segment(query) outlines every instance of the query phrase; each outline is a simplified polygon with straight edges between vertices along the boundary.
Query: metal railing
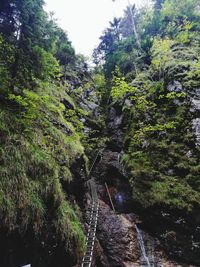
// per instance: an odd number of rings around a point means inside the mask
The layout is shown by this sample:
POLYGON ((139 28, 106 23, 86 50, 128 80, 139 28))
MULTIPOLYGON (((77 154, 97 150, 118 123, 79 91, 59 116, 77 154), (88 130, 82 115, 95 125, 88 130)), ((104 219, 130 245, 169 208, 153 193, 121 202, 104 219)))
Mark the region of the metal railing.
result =
MULTIPOLYGON (((94 179, 89 179, 87 182, 88 187, 90 191, 92 199, 92 205, 89 210, 89 223, 86 241, 86 251, 82 261, 81 267, 91 267, 92 265, 92 261, 93 257, 94 249, 96 234, 97 225, 99 213, 99 203, 97 191, 96 186, 94 179)), ((90 178, 98 159, 100 154, 101 154, 102 150, 99 150, 91 166, 88 176, 88 178, 90 178)))
POLYGON ((92 206, 90 209, 89 220, 89 224, 87 236, 86 241, 86 250, 82 263, 81 267, 91 267, 94 249, 96 235, 96 231, 98 219, 99 211, 99 203, 98 198, 95 181, 92 179, 91 178, 88 182, 88 183, 90 187, 92 199, 92 206))

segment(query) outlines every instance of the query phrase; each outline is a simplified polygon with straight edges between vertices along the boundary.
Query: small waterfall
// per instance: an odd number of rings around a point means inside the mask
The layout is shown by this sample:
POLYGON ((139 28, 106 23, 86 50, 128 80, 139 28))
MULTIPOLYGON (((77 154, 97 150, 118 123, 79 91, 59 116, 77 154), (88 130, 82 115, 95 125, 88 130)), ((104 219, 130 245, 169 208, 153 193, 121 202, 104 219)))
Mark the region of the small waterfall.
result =
POLYGON ((121 153, 118 153, 117 161, 120 167, 121 163, 121 153))
POLYGON ((140 246, 142 257, 146 263, 146 266, 151 267, 150 261, 146 252, 146 251, 143 238, 142 234, 140 230, 137 226, 136 224, 135 226, 137 234, 137 238, 140 246))

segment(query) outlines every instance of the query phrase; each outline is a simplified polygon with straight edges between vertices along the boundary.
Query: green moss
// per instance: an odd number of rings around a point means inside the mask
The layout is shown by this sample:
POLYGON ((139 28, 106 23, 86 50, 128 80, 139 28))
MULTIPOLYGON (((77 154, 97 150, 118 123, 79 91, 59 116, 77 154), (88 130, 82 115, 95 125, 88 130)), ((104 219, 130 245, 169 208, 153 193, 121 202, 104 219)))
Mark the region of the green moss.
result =
POLYGON ((60 102, 66 94, 63 88, 55 85, 46 83, 41 85, 33 92, 25 90, 21 96, 10 95, 9 98, 14 107, 9 109, 5 106, 1 108, 0 117, 0 134, 1 138, 0 145, 0 189, 0 210, 2 226, 9 229, 19 229, 24 232, 28 227, 34 231, 36 236, 38 233, 54 231, 57 235, 58 242, 64 241, 68 250, 75 248, 76 252, 80 254, 84 249, 84 236, 78 216, 74 212, 66 198, 65 193, 62 188, 61 181, 70 183, 73 178, 70 168, 73 162, 79 157, 84 154, 84 149, 80 141, 80 133, 78 133, 72 123, 66 119, 65 114, 66 110, 60 102))
MULTIPOLYGON (((72 241, 73 237, 78 245, 76 248, 77 255, 78 254, 82 253, 85 248, 85 238, 82 229, 81 225, 77 217, 77 216, 73 210, 66 202, 62 202, 58 209, 57 214, 56 228, 59 234, 65 241, 66 237, 72 241)), ((73 248, 73 245, 69 243, 67 244, 68 248, 68 249, 73 248)))
MULTIPOLYGON (((157 77, 158 81, 150 81, 146 75, 146 81, 140 84, 140 88, 135 95, 130 98, 133 104, 132 107, 124 111, 130 123, 126 135, 126 154, 124 158, 124 162, 126 166, 130 171, 130 175, 129 179, 133 190, 133 199, 144 207, 159 205, 174 209, 184 210, 186 212, 192 212, 195 206, 199 206, 200 196, 199 177, 198 179, 199 167, 199 154, 195 144, 195 140, 192 122, 193 115, 190 111, 191 103, 188 97, 192 89, 188 87, 189 81, 195 78, 192 75, 192 69, 198 70, 198 63, 192 62, 192 55, 195 50, 189 55, 181 55, 179 59, 176 54, 178 50, 170 48, 172 43, 168 42, 161 45, 167 45, 166 50, 159 47, 154 46, 156 53, 152 55, 157 59, 170 49, 172 59, 166 57, 166 62, 162 61, 163 65, 161 69, 155 64, 159 63, 152 61, 153 66, 157 68, 154 73, 157 71, 161 73, 157 77), (172 92, 167 90, 169 75, 169 63, 172 71, 170 75, 174 75, 183 71, 183 69, 174 68, 177 62, 187 64, 187 68, 191 68, 191 72, 185 72, 184 77, 184 81, 188 81, 182 87, 182 91, 176 92, 172 92), (190 150, 190 155, 187 154, 190 150)), ((131 83, 135 84, 136 80, 131 83)), ((152 73, 152 69, 148 70, 152 73)))
POLYGON ((148 207, 154 205, 161 205, 168 206, 172 209, 176 209, 185 210, 186 213, 192 211, 194 204, 198 204, 200 200, 200 195, 187 184, 178 181, 178 179, 170 177, 165 177, 165 180, 161 181, 153 181, 148 183, 145 188, 148 189, 141 192, 141 188, 135 182, 133 192, 133 198, 141 203, 144 207, 148 207))

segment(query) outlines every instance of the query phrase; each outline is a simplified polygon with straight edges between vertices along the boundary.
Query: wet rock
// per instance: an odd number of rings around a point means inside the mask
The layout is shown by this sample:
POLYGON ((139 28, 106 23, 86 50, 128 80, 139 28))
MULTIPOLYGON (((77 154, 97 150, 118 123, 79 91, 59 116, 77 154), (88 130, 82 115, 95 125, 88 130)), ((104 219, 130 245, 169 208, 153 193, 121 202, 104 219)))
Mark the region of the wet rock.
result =
POLYGON ((118 179, 122 179, 124 178, 123 176, 122 167, 120 161, 120 153, 111 151, 112 150, 104 150, 102 154, 101 160, 98 166, 97 170, 97 174, 99 178, 98 180, 102 182, 102 183, 106 181, 107 182, 110 184, 116 184, 118 179))
POLYGON ((109 199, 107 189, 106 191, 105 183, 107 183, 108 189, 115 207, 118 212, 128 213, 132 213, 132 191, 130 186, 129 181, 126 176, 123 165, 121 161, 121 157, 123 153, 116 152, 106 149, 102 153, 100 161, 94 173, 95 177, 97 177, 98 183, 98 192, 101 199, 102 200, 110 205, 111 204, 109 199))
POLYGON ((92 267, 102 267, 106 266, 106 267, 110 266, 109 262, 106 255, 104 254, 103 249, 101 246, 99 241, 97 240, 95 245, 94 254, 94 261, 92 265, 94 266, 92 267))
MULTIPOLYGON (((128 221, 124 216, 115 214, 110 208, 109 206, 102 201, 100 201, 100 209, 98 225, 97 230, 98 230, 97 235, 99 241, 103 249, 104 254, 106 255, 109 261, 109 265, 107 266, 115 267, 138 266, 134 265, 137 261, 139 257, 139 252, 135 230, 133 224, 128 221)), ((101 266, 106 266, 105 264, 101 266)))

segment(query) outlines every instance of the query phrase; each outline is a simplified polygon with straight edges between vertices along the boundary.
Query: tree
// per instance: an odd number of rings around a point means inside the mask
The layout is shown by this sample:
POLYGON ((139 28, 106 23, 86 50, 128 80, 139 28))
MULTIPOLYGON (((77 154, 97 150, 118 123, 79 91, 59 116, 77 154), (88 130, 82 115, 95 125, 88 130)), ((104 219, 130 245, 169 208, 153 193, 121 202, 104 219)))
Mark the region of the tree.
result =
POLYGON ((14 51, 13 60, 9 67, 10 75, 12 78, 12 85, 23 86, 34 86, 35 82, 35 79, 47 79, 51 76, 55 77, 58 70, 58 64, 56 60, 57 59, 62 67, 64 73, 66 73, 68 64, 75 65, 75 52, 66 34, 62 29, 58 27, 52 15, 49 17, 43 9, 44 0, 19 0, 21 1, 13 0, 3 1, 0 3, 0 18, 1 22, 0 27, 1 33, 4 39, 13 46, 15 47, 14 51))
POLYGON ((164 0, 153 0, 154 4, 154 8, 156 12, 160 11, 164 2, 166 1, 164 0))
POLYGON ((120 41, 120 27, 119 29, 120 23, 120 19, 118 19, 114 18, 113 22, 110 22, 110 28, 106 29, 104 33, 100 38, 101 41, 99 45, 93 54, 94 58, 94 60, 97 64, 103 60, 105 60, 105 64, 104 66, 105 72, 107 77, 111 77, 111 73, 115 68, 115 63, 113 59, 117 46, 120 41))

